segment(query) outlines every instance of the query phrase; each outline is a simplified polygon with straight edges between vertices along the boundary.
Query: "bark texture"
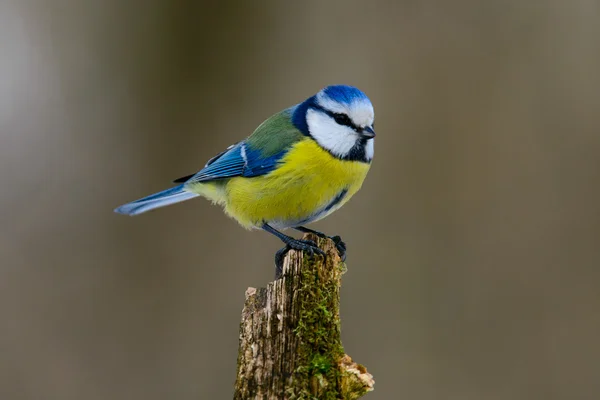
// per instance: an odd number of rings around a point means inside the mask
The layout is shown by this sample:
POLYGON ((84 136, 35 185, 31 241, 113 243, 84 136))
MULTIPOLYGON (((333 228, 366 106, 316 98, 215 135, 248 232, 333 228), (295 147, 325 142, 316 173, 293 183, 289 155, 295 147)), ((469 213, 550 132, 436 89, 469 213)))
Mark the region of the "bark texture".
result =
POLYGON ((236 383, 234 399, 287 399, 291 400, 308 399, 357 399, 373 389, 374 380, 362 365, 356 363, 343 351, 340 336, 339 298, 342 275, 346 266, 340 259, 332 241, 307 234, 303 238, 316 241, 327 254, 326 260, 319 256, 312 257, 297 251, 290 251, 284 261, 282 278, 268 284, 266 288, 248 288, 242 313, 236 383))

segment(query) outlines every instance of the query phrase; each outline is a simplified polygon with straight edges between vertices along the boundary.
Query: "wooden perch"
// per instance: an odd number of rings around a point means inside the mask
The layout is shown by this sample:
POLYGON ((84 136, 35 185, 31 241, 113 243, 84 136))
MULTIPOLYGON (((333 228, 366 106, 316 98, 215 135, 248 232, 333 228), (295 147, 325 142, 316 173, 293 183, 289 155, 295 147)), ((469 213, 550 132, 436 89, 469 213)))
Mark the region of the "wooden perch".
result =
POLYGON ((290 400, 309 399, 357 399, 373 389, 374 379, 362 365, 356 363, 344 352, 340 337, 339 301, 341 278, 345 268, 338 255, 332 240, 319 238, 312 234, 305 234, 304 239, 316 241, 327 254, 326 261, 320 256, 311 257, 298 251, 290 251, 284 261, 282 278, 268 284, 267 288, 248 288, 242 314, 234 400, 262 399, 286 399, 290 400))

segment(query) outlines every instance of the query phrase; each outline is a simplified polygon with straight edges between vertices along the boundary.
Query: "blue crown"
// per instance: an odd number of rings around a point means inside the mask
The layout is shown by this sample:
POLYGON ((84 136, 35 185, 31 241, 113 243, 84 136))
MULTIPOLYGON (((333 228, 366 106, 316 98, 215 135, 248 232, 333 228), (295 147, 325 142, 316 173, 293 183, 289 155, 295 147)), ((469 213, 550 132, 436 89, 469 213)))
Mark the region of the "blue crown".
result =
POLYGON ((341 104, 349 105, 357 101, 365 101, 370 102, 369 98, 361 91, 355 87, 346 85, 333 85, 325 88, 322 91, 326 96, 335 101, 341 104))

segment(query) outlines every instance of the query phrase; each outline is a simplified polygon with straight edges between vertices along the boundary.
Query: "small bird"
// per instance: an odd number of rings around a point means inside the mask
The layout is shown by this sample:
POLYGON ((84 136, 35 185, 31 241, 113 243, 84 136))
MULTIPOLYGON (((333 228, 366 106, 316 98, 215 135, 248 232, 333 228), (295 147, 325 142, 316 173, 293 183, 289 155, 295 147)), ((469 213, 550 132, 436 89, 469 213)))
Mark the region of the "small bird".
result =
POLYGON ((202 196, 224 207, 224 211, 247 229, 259 228, 278 237, 286 246, 276 253, 276 275, 280 276, 284 254, 291 249, 324 255, 313 241, 295 239, 280 231, 289 228, 333 239, 341 258, 345 259, 346 246, 339 236, 327 236, 320 232, 308 229, 304 225, 320 220, 340 208, 359 190, 369 170, 374 153, 374 109, 368 97, 357 88, 345 85, 334 85, 326 87, 301 103, 275 114, 262 123, 249 137, 229 147, 225 151, 210 159, 200 172, 174 180, 177 186, 118 207, 115 212, 128 215, 136 215, 161 207, 202 196))

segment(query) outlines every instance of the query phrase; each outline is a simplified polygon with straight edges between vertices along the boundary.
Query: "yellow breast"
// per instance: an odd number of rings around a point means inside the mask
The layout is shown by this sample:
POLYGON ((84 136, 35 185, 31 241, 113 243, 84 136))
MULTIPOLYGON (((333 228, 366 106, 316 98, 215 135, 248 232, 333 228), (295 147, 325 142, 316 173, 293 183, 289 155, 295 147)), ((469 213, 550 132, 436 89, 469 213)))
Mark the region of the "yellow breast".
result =
POLYGON ((225 205, 225 211, 242 225, 249 228, 262 226, 265 221, 281 228, 289 227, 323 218, 347 202, 360 188, 371 164, 353 161, 344 161, 334 157, 308 138, 295 144, 282 159, 279 167, 268 174, 252 178, 236 177, 227 181, 219 192, 219 198, 214 200, 225 205))

